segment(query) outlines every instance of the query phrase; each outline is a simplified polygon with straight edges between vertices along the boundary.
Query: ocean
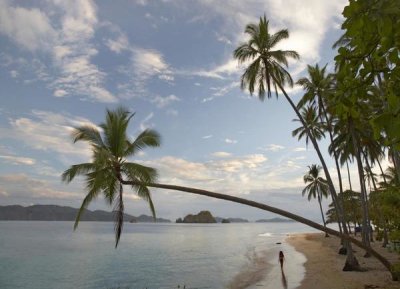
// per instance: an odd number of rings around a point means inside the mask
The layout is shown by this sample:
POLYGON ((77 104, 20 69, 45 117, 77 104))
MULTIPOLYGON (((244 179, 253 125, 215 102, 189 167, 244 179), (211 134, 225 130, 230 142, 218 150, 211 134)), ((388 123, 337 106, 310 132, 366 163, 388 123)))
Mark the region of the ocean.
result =
POLYGON ((259 288, 289 289, 298 287, 303 277, 305 257, 283 241, 288 233, 313 232, 313 229, 297 223, 242 223, 220 224, 167 224, 125 223, 119 247, 115 250, 113 223, 101 222, 82 222, 74 233, 72 222, 0 221, 0 288, 5 289, 25 288, 36 289, 69 289, 73 288, 92 289, 126 289, 146 289, 198 288, 220 289, 259 288), (281 249, 285 254, 284 276, 281 272, 278 263, 278 253, 281 249))

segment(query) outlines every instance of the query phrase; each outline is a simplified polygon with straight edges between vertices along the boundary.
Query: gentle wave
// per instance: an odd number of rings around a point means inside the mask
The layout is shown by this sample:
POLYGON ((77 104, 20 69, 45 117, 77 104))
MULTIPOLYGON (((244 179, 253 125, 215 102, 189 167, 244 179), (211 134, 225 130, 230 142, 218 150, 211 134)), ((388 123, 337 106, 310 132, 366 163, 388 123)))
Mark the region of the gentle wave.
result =
POLYGON ((271 233, 267 232, 265 233, 260 234, 257 236, 264 237, 271 237, 274 235, 271 233))

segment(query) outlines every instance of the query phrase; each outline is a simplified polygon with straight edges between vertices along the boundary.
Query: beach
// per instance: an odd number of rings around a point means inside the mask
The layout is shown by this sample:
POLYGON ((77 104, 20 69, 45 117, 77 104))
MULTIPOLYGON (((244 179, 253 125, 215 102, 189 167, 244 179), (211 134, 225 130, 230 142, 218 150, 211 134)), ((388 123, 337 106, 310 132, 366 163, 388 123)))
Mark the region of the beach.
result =
MULTIPOLYGON (((389 273, 383 265, 373 257, 367 258, 363 257, 365 251, 354 246, 353 249, 360 264, 367 272, 343 272, 342 270, 346 257, 337 253, 340 246, 340 240, 336 237, 332 236, 325 238, 323 233, 308 233, 306 234, 294 234, 287 237, 286 241, 298 251, 305 255, 307 259, 305 263, 305 276, 301 284, 297 289, 307 289, 311 288, 326 289, 351 289, 382 288, 389 289, 400 288, 400 282, 391 281, 391 277, 389 273)), ((399 254, 390 253, 386 248, 381 248, 381 242, 371 243, 372 247, 393 262, 393 261, 400 262, 399 254)), ((290 260, 285 261, 290 262, 290 260)))

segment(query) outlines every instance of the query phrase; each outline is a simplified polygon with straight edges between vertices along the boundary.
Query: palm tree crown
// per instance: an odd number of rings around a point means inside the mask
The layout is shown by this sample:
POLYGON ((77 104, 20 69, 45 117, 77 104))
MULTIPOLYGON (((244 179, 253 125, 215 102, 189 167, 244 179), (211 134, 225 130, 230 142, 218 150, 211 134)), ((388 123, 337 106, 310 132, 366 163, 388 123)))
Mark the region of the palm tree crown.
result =
POLYGON ((90 203, 93 200, 102 194, 109 204, 114 206, 116 242, 116 248, 122 231, 124 214, 123 191, 123 181, 130 181, 138 184, 131 185, 137 195, 148 202, 154 218, 155 212, 150 192, 144 184, 154 182, 157 176, 156 170, 152 168, 128 161, 128 158, 133 156, 139 151, 147 147, 156 147, 160 145, 160 136, 155 130, 145 130, 134 140, 130 140, 127 134, 127 130, 129 122, 134 115, 124 108, 120 107, 113 111, 107 110, 105 122, 99 125, 100 129, 96 127, 85 125, 74 129, 72 136, 74 142, 82 141, 86 142, 91 146, 92 152, 92 161, 89 163, 84 163, 73 165, 62 174, 62 180, 68 183, 72 181, 77 175, 82 175, 85 180, 87 193, 78 212, 74 226, 74 230, 77 228, 81 215, 90 203))
MULTIPOLYGON (((304 121, 313 137, 317 140, 319 140, 325 136, 324 131, 326 127, 325 123, 321 121, 319 116, 314 106, 309 104, 307 107, 303 107, 300 112, 304 120, 304 121)), ((309 135, 307 133, 306 129, 303 125, 292 131, 292 136, 298 136, 298 141, 304 137, 306 141, 306 146, 308 146, 309 139, 309 135)), ((293 120, 300 122, 297 118, 293 120)))
POLYGON ((239 63, 250 61, 252 62, 247 68, 241 78, 241 89, 247 88, 252 95, 257 87, 259 99, 264 100, 266 91, 269 99, 272 94, 273 89, 278 97, 278 87, 287 84, 293 87, 293 81, 289 73, 286 69, 288 66, 288 62, 287 58, 299 59, 299 55, 296 51, 288 50, 272 50, 280 41, 289 37, 289 33, 287 29, 283 29, 274 34, 270 34, 269 29, 269 23, 265 16, 260 18, 259 24, 248 24, 245 29, 245 33, 250 34, 250 39, 245 43, 239 46, 234 52, 234 58, 238 59, 239 63))
POLYGON ((328 186, 326 180, 321 177, 320 176, 321 166, 318 166, 314 164, 310 166, 308 166, 309 170, 307 174, 303 176, 304 182, 304 183, 309 184, 303 189, 302 193, 303 197, 307 192, 308 194, 308 198, 309 202, 312 198, 323 197, 321 196, 327 197, 328 195, 328 186))

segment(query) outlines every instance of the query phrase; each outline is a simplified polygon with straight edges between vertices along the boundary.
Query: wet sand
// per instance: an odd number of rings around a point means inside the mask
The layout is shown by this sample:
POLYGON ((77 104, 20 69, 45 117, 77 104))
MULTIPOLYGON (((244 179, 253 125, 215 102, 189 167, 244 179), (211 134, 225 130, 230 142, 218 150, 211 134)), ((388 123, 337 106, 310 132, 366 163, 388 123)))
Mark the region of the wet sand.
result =
MULTIPOLYGON (((339 239, 333 236, 325 238, 323 233, 311 233, 309 234, 298 234, 287 236, 286 241, 298 251, 302 253, 306 256, 307 260, 304 265, 306 271, 305 276, 298 289, 309 289, 313 288, 324 289, 364 289, 371 288, 400 289, 400 282, 395 282, 391 281, 391 276, 383 265, 373 257, 367 258, 363 257, 364 251, 356 247, 353 248, 356 256, 361 266, 367 270, 366 272, 343 272, 342 269, 345 262, 345 256, 337 254, 340 243, 339 239)), ((387 249, 381 247, 381 242, 375 242, 371 244, 376 250, 392 261, 400 262, 399 254, 390 253, 387 249)))
POLYGON ((283 235, 280 239, 273 238, 268 246, 268 249, 256 252, 249 257, 249 263, 234 277, 232 282, 226 287, 230 289, 294 289, 298 287, 303 279, 305 274, 304 265, 306 258, 303 254, 295 250, 295 248, 286 242, 287 235, 283 235), (284 251, 286 261, 284 263, 283 270, 281 270, 278 258, 279 251, 284 251))

